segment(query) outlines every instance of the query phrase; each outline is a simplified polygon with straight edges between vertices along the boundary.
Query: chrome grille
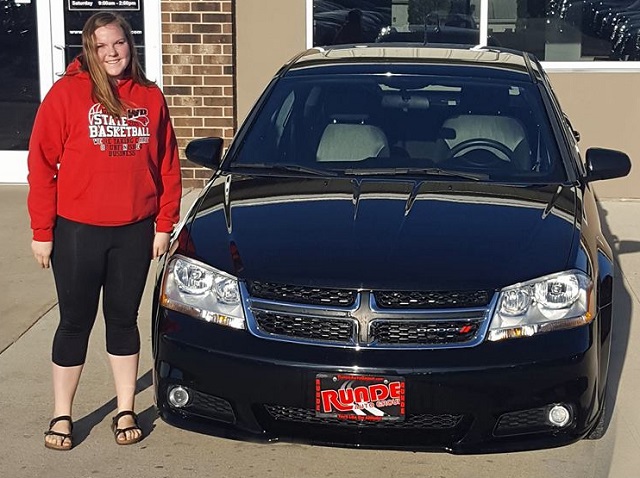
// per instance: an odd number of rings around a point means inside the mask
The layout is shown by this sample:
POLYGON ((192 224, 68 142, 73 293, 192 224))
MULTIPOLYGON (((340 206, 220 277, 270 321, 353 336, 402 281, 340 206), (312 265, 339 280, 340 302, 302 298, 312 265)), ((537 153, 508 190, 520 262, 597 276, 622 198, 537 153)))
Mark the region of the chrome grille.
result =
POLYGON ((341 342, 349 342, 353 340, 355 324, 351 319, 339 319, 324 317, 312 317, 301 315, 286 313, 281 313, 259 310, 254 310, 254 316, 259 328, 265 332, 272 334, 289 337, 295 337, 322 341, 341 342))
POLYGON ((314 410, 274 405, 265 405, 265 408, 271 417, 277 420, 312 424, 351 427, 364 428, 408 428, 431 429, 447 429, 456 427, 462 419, 463 415, 441 414, 437 415, 433 414, 423 414, 409 415, 403 420, 367 421, 339 420, 335 418, 317 417, 314 410))
POLYGON ((288 285, 276 284, 268 282, 261 282, 255 281, 250 284, 250 292, 253 297, 269 300, 316 305, 349 306, 354 304, 357 293, 356 291, 348 290, 323 288, 307 287, 288 285))
POLYGON ((428 292, 414 291, 375 291, 374 295, 377 305, 382 308, 408 308, 415 309, 459 308, 478 307, 487 306, 490 300, 490 295, 488 291, 481 290, 477 291, 432 291, 428 292))
POLYGON ((478 332, 482 319, 471 321, 467 320, 461 321, 432 321, 416 320, 392 321, 378 320, 372 323, 370 337, 374 343, 387 344, 443 344, 462 343, 472 340, 478 332))
MULTIPOLYGON (((350 306, 343 304, 345 296, 340 295, 340 305, 317 305, 318 296, 300 295, 290 297, 291 291, 304 290, 308 291, 312 288, 264 283, 253 283, 251 291, 259 291, 260 297, 250 294, 248 285, 241 284, 248 328, 254 335, 268 339, 324 345, 353 347, 420 348, 443 348, 472 347, 482 342, 488 327, 488 319, 497 299, 496 293, 486 305, 475 307, 427 307, 423 309, 412 307, 381 308, 375 299, 381 295, 391 293, 367 290, 349 293, 350 306), (269 284, 269 289, 256 288, 256 284, 269 284), (281 299, 276 300, 274 294, 281 299)), ((420 293, 426 298, 430 293, 420 293)))

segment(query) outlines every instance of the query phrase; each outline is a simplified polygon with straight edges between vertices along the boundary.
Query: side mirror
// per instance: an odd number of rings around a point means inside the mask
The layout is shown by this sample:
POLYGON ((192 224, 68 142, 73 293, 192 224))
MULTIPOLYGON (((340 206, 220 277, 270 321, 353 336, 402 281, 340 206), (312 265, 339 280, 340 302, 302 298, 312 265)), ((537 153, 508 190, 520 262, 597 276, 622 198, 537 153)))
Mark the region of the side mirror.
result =
POLYGON ((585 178, 586 182, 590 182, 599 180, 616 178, 625 176, 630 172, 631 166, 630 158, 625 153, 614 150, 599 148, 589 148, 586 152, 586 164, 587 172, 585 178))
POLYGON ((222 149, 223 149, 223 138, 209 137, 207 138, 196 139, 189 142, 185 150, 185 154, 188 160, 192 162, 208 168, 216 170, 220 165, 222 149))

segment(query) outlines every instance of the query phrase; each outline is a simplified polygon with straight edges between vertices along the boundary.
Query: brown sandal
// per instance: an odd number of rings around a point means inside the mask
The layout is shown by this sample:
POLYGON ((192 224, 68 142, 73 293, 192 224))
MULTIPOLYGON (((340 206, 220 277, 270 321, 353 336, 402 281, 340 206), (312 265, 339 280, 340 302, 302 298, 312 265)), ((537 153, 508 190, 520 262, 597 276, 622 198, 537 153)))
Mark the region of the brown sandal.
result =
POLYGON ((67 451, 71 449, 73 445, 72 441, 72 437, 73 423, 71 417, 66 415, 56 417, 51 420, 49 426, 49 430, 44 432, 44 436, 54 436, 63 438, 60 444, 54 443, 49 442, 45 440, 44 447, 55 450, 67 451), (58 432, 51 430, 56 423, 61 421, 68 421, 70 424, 70 433, 64 433, 58 432))
POLYGON ((120 412, 113 417, 111 427, 116 443, 120 445, 128 445, 136 443, 142 440, 143 437, 142 430, 138 424, 138 418, 137 414, 130 410, 126 410, 120 412), (129 427, 121 429, 122 428, 117 428, 119 420, 125 416, 133 416, 134 426, 129 427), (135 438, 127 440, 126 437, 126 432, 133 430, 140 430, 140 435, 135 438), (118 436, 124 434, 124 440, 120 440, 118 436))

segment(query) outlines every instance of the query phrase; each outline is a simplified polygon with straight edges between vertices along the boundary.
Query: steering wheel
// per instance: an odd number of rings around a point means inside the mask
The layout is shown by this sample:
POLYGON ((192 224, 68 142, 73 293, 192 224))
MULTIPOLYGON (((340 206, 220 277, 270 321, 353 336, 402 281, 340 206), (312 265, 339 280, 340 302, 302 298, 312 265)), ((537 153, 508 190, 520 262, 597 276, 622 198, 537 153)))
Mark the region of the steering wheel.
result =
POLYGON ((492 168, 510 166, 510 160, 513 152, 505 145, 497 140, 476 138, 463 141, 452 148, 448 160, 466 166, 476 168, 492 168))

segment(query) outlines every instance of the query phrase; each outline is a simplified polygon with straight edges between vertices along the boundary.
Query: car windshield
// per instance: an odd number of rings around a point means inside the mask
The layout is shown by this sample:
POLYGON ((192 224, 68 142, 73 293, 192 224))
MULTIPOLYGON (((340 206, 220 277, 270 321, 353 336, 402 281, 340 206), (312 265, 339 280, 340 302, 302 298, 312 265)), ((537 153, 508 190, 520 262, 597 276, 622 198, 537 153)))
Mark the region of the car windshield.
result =
POLYGON ((387 174, 436 177, 449 180, 507 181, 521 183, 563 182, 566 175, 538 89, 533 83, 494 79, 409 75, 340 75, 296 76, 279 80, 255 117, 248 125, 225 167, 231 169, 266 169, 290 172, 355 176, 387 174))

